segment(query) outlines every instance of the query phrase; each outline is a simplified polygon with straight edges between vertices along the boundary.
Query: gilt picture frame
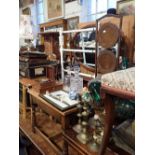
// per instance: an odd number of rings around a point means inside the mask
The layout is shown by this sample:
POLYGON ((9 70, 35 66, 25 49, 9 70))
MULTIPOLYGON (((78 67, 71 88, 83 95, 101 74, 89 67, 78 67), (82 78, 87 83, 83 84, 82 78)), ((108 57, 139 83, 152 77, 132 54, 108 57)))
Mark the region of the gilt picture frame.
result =
POLYGON ((74 16, 76 17, 68 18, 67 21, 67 30, 71 30, 76 29, 78 28, 79 20, 79 16, 74 16))
POLYGON ((29 5, 34 4, 34 0, 20 0, 20 2, 22 5, 22 7, 25 7, 29 5))
POLYGON ((64 0, 46 0, 47 12, 47 20, 49 21, 57 19, 65 17, 64 16, 64 0))
POLYGON ((135 13, 135 1, 133 0, 119 0, 121 1, 117 1, 117 14, 126 15, 134 15, 135 13))
POLYGON ((23 15, 30 15, 31 17, 31 11, 30 7, 27 7, 23 9, 22 12, 23 15))

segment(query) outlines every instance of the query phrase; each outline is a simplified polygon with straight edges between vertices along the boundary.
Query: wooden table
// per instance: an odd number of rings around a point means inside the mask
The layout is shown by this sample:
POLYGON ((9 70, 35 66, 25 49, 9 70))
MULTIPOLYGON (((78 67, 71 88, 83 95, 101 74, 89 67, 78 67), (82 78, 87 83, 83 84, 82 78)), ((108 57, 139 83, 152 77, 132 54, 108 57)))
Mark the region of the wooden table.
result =
POLYGON ((39 151, 42 155, 56 155, 54 151, 53 150, 53 149, 41 136, 37 134, 32 132, 31 120, 30 112, 28 112, 27 115, 26 119, 22 119, 24 118, 20 115, 19 116, 19 131, 23 133, 32 143, 39 151))
MULTIPOLYGON (((80 143, 78 139, 76 138, 77 134, 78 133, 74 133, 76 132, 72 130, 74 129, 70 129, 66 131, 65 130, 64 136, 65 140, 69 145, 71 147, 79 153, 77 154, 84 155, 98 155, 98 152, 95 152, 91 151, 89 147, 88 146, 88 145, 80 143)), ((119 155, 115 153, 108 148, 107 150, 106 148, 106 152, 105 155, 119 155)))
MULTIPOLYGON (((36 114, 35 116, 36 109, 36 105, 51 116, 58 117, 60 118, 60 122, 62 127, 63 132, 64 131, 69 128, 69 125, 70 115, 78 111, 77 110, 76 106, 68 110, 64 111, 63 112, 58 109, 53 105, 49 103, 39 96, 39 93, 34 90, 35 89, 31 89, 27 92, 30 94, 30 101, 32 108, 32 112, 31 114, 32 118, 31 122, 32 124, 32 128, 34 132, 39 132, 40 136, 41 134, 47 142, 50 142, 49 143, 58 154, 62 154, 61 150, 54 144, 50 141, 49 140, 47 136, 46 136, 37 128, 36 119, 36 114)), ((68 150, 67 144, 64 139, 63 144, 63 155, 67 155, 68 154, 68 150)))
POLYGON ((26 96, 28 88, 32 87, 37 84, 36 79, 22 78, 21 79, 20 77, 19 82, 22 86, 22 102, 21 106, 23 119, 26 119, 26 115, 27 105, 27 100, 26 96))
POLYGON ((105 118, 104 123, 105 125, 104 130, 104 134, 101 147, 100 151, 100 155, 104 155, 106 149, 109 142, 109 138, 111 133, 112 127, 114 120, 114 114, 115 106, 111 98, 113 96, 114 96, 125 99, 130 99, 128 100, 133 99, 131 100, 135 99, 135 94, 136 93, 127 91, 114 88, 110 87, 106 85, 102 85, 101 88, 101 96, 103 100, 105 111, 105 118))

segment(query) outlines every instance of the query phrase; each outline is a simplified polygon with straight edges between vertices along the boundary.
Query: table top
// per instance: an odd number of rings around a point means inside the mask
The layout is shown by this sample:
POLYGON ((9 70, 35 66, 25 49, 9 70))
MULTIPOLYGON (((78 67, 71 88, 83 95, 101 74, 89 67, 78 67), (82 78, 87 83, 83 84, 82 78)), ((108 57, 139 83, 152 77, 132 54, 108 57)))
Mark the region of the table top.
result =
POLYGON ((35 89, 31 88, 33 89, 29 89, 28 92, 31 96, 36 98, 39 102, 36 103, 40 106, 46 111, 50 113, 56 112, 57 113, 63 116, 66 116, 70 114, 74 113, 78 111, 77 107, 73 107, 67 110, 63 111, 60 110, 53 105, 48 102, 41 97, 40 98, 39 91, 38 93, 35 89))
POLYGON ((33 86, 37 84, 37 82, 38 84, 37 79, 40 79, 44 77, 33 78, 33 79, 21 77, 20 79, 19 77, 19 83, 20 83, 25 86, 33 86))

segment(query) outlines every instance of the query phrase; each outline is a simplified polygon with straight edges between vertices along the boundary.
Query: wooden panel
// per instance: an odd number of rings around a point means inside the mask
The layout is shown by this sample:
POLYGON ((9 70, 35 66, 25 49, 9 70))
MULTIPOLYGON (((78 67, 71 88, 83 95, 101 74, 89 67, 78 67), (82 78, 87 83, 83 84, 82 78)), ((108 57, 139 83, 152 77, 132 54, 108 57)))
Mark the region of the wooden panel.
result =
POLYGON ((123 16, 122 26, 122 30, 123 34, 125 40, 124 40, 126 45, 127 45, 126 51, 127 57, 129 60, 129 62, 133 62, 134 52, 135 37, 134 33, 135 19, 134 15, 129 15, 127 16, 123 16))
POLYGON ((79 23, 78 26, 79 30, 80 29, 88 27, 95 27, 96 26, 96 22, 94 20, 93 22, 89 22, 79 23))
POLYGON ((116 96, 121 98, 130 99, 135 99, 135 93, 133 92, 128 91, 115 88, 105 85, 102 84, 101 89, 101 94, 102 98, 106 97, 105 94, 105 93, 109 93, 108 94, 116 96))
POLYGON ((119 27, 120 23, 120 18, 112 17, 105 17, 107 18, 103 18, 102 21, 101 19, 99 23, 102 24, 109 22, 113 24, 114 24, 119 27))
MULTIPOLYGON (((51 56, 52 52, 53 53, 56 55, 56 59, 58 60, 60 59, 59 44, 59 33, 44 32, 44 29, 47 28, 56 27, 54 26, 58 27, 62 27, 65 31, 67 28, 67 21, 64 19, 60 19, 56 20, 40 24, 40 32, 42 32, 38 34, 42 35, 40 37, 41 44, 44 45, 45 49, 44 51, 45 51, 47 55, 51 56)), ((64 47, 66 47, 66 39, 67 39, 65 35, 64 37, 64 47)))
POLYGON ((56 154, 51 146, 39 135, 32 132, 31 124, 30 123, 30 119, 23 120, 20 116, 19 121, 19 127, 20 129, 26 136, 36 147, 43 155, 56 155, 56 154))
MULTIPOLYGON (((121 50, 120 53, 122 56, 123 52, 122 50, 125 50, 125 54, 127 57, 130 63, 132 63, 134 58, 134 51, 135 37, 134 33, 135 21, 135 16, 133 15, 126 15, 128 16, 123 16, 122 21, 122 31, 123 41, 124 39, 123 44, 121 42, 121 50), (126 46, 124 47, 122 47, 122 46, 126 46)), ((103 18, 100 23, 103 24, 107 22, 109 22, 117 25, 118 27, 120 20, 116 18, 112 17, 107 17, 109 18, 103 18)))
POLYGON ((66 25, 67 24, 66 21, 67 20, 61 19, 57 20, 51 22, 48 22, 40 24, 40 28, 48 27, 52 26, 61 25, 66 25))

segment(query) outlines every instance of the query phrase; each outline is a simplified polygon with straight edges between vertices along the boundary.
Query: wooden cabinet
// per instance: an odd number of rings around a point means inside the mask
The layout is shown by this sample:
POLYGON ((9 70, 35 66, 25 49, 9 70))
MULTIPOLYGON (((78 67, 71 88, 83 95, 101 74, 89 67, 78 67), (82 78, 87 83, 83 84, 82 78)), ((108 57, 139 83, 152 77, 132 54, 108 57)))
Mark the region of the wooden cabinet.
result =
MULTIPOLYGON (((58 20, 52 21, 40 24, 40 33, 39 33, 41 36, 41 44, 44 45, 44 52, 48 55, 52 54, 52 53, 56 55, 56 59, 59 59, 60 58, 59 45, 59 33, 58 31, 61 27, 64 30, 68 29, 67 28, 67 23, 65 19, 60 19, 58 20)), ((65 40, 66 42, 66 38, 64 38, 65 40)))

